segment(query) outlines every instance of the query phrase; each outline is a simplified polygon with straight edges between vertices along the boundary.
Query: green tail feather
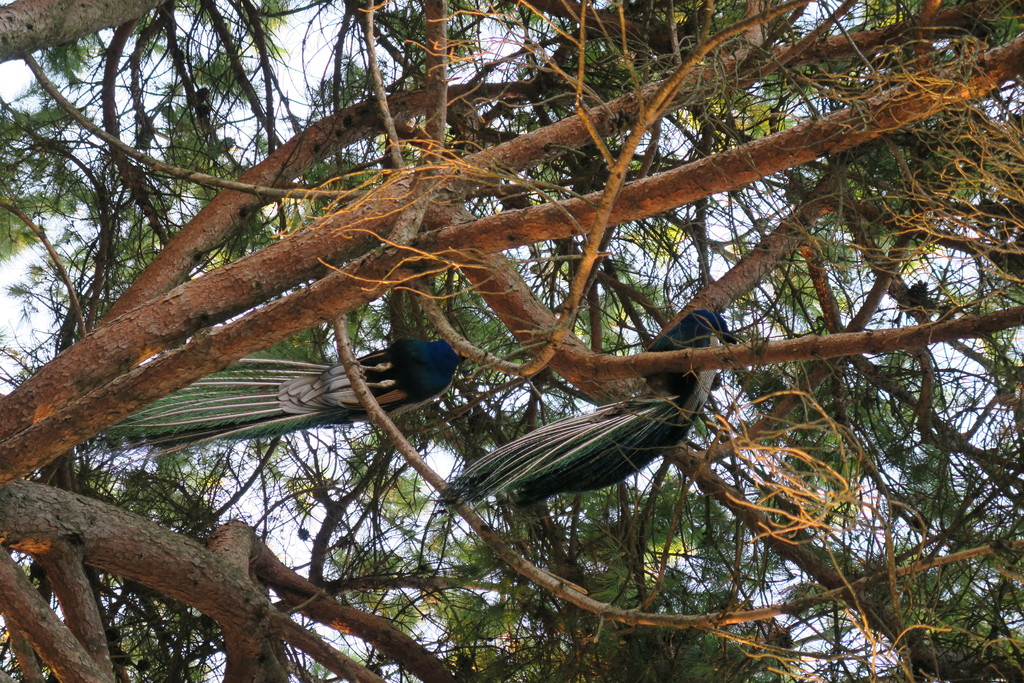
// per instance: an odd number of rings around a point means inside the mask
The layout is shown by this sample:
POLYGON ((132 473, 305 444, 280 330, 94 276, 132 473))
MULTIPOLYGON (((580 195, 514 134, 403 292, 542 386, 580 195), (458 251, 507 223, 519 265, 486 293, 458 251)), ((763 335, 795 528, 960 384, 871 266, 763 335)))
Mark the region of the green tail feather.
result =
POLYGON ((602 407, 592 413, 549 424, 485 456, 471 465, 453 481, 446 498, 453 501, 475 501, 489 495, 512 496, 518 505, 529 505, 560 493, 577 493, 605 488, 644 468, 665 448, 675 444, 684 437, 690 426, 692 414, 669 400, 636 400, 602 407))
POLYGON ((278 396, 282 383, 298 378, 317 378, 332 366, 278 360, 246 359, 234 367, 203 379, 154 403, 106 431, 108 435, 142 446, 162 446, 193 445, 216 439, 242 440, 249 438, 271 438, 294 431, 329 424, 346 424, 351 413, 344 407, 336 407, 301 412, 284 410, 278 396))

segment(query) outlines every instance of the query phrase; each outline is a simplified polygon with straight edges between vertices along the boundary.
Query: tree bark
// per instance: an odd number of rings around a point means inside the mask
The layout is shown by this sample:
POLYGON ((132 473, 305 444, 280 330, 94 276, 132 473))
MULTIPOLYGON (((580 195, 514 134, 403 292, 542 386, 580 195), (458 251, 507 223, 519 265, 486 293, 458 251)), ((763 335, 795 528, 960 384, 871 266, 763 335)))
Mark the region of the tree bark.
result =
MULTIPOLYGON (((420 275, 425 265, 409 258, 432 254, 445 267, 459 264, 463 252, 496 252, 541 240, 573 236, 593 215, 596 195, 498 215, 424 234, 406 249, 386 249, 358 259, 309 288, 289 295, 209 335, 192 348, 200 353, 171 373, 122 394, 120 402, 71 401, 207 325, 220 322, 318 273, 321 259, 331 262, 365 250, 391 228, 389 219, 412 199, 403 193, 404 181, 394 181, 374 199, 323 218, 314 229, 303 231, 259 252, 218 269, 110 322, 59 356, 0 402, 8 418, 0 431, 0 483, 34 470, 66 449, 150 401, 252 353, 379 296, 397 282, 420 275), (228 342, 219 350, 212 343, 214 338, 228 342)), ((667 172, 626 185, 610 219, 615 223, 641 219, 714 193, 739 188, 766 175, 867 142, 954 104, 985 94, 1024 69, 1024 36, 981 55, 971 78, 962 79, 943 69, 817 121, 808 121, 787 130, 667 172)))
POLYGON ((114 677, 110 671, 104 672, 96 664, 82 645, 43 599, 25 574, 24 570, 14 562, 6 551, 0 550, 0 610, 6 622, 21 632, 46 664, 61 680, 71 683, 113 683, 114 677))
MULTIPOLYGON (((281 619, 289 617, 278 612, 250 576, 250 569, 278 589, 310 616, 339 631, 362 638, 422 680, 451 681, 451 674, 433 655, 386 620, 336 603, 289 569, 280 564, 244 523, 232 523, 210 539, 216 553, 174 532, 108 504, 54 488, 27 482, 12 482, 0 489, 0 541, 7 547, 41 557, 74 543, 87 565, 136 581, 197 609, 216 620, 224 630, 228 661, 228 681, 274 681, 287 679, 276 659, 274 645, 283 634, 281 619)), ((0 585, 17 587, 0 596, 0 610, 15 615, 26 614, 33 594, 46 612, 34 608, 24 629, 34 628, 37 622, 48 625, 31 638, 48 664, 54 666, 47 653, 64 651, 63 638, 75 641, 67 650, 74 655, 73 664, 85 659, 84 672, 99 671, 86 651, 44 603, 20 568, 8 559, 7 577, 0 585), (37 646, 36 639, 51 639, 56 645, 37 646), (32 593, 13 582, 19 574, 32 593), (43 621, 47 611, 55 623, 43 621)), ((347 666, 360 680, 371 681, 375 677, 351 660, 347 666)), ((74 680, 113 680, 99 676, 74 680)), ((14 618, 11 623, 21 628, 14 618)))
POLYGON ((63 44, 106 28, 112 28, 130 20, 140 18, 152 9, 162 4, 164 0, 92 0, 71 2, 67 0, 17 0, 0 8, 0 62, 8 61, 44 48, 63 44))

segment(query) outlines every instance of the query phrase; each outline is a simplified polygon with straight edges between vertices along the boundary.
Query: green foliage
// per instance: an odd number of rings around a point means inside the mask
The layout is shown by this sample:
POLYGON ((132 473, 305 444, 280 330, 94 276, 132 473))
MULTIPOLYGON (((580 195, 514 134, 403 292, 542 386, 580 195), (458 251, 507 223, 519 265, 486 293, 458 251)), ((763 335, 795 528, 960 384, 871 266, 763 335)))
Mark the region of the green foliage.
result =
POLYGON ((35 234, 22 222, 9 213, 0 210, 0 262, 8 261, 14 258, 27 247, 36 243, 35 234))
MULTIPOLYGON (((361 424, 208 446, 152 457, 100 435, 44 469, 39 478, 109 502, 200 542, 229 519, 244 519, 282 560, 345 605, 385 618, 466 681, 696 681, 937 680, 990 667, 993 679, 1018 680, 1024 632, 1018 551, 1007 548, 1021 535, 1020 453, 1024 450, 1020 330, 1012 328, 925 348, 729 368, 686 445, 730 494, 690 478, 678 459, 656 463, 618 486, 521 510, 492 500, 478 510, 518 555, 615 608, 659 615, 709 616, 697 629, 624 623, 579 609, 522 578, 446 508, 380 431, 361 424), (825 576, 839 576, 873 607, 826 592, 825 576), (734 623, 711 617, 773 606, 781 609, 734 623), (985 546, 997 549, 941 565, 944 558, 985 546)), ((569 329, 586 346, 614 356, 638 353, 694 298, 718 282, 732 328, 749 344, 843 332, 879 286, 884 293, 862 322, 875 331, 1009 310, 1024 301, 1024 164, 1021 87, 1016 85, 893 129, 877 140, 772 175, 610 228, 600 239, 601 258, 569 329), (755 263, 782 225, 796 225, 789 251, 742 291, 722 276, 739 263, 755 263), (799 209, 817 200, 828 209, 808 218, 799 209)), ((243 215, 219 215, 206 228, 231 226, 216 244, 190 251, 176 283, 239 261, 376 190, 390 171, 364 47, 365 12, 351 3, 176 3, 142 18, 119 55, 110 55, 108 31, 38 53, 42 67, 83 113, 130 145, 168 164, 232 180, 331 116, 341 145, 274 183, 351 191, 341 199, 270 200, 243 215), (347 138, 356 122, 370 132, 347 138)), ((25 223, 0 207, 0 265, 29 263, 7 295, 34 333, 0 327, 0 366, 6 391, 81 338, 69 286, 91 330, 164 248, 222 192, 124 158, 86 132, 36 86, 15 101, 0 100, 0 198, 44 228, 69 276, 66 284, 25 223)), ((587 4, 604 18, 631 22, 623 33, 524 3, 450 3, 450 84, 478 87, 449 104, 449 148, 457 157, 521 141, 555 123, 616 101, 672 73, 694 45, 744 17, 753 4, 654 1, 624 5, 587 4)), ((922 70, 944 64, 954 82, 967 79, 978 51, 1018 38, 1021 24, 1012 10, 984 12, 925 46, 915 27, 880 48, 835 42, 783 69, 778 59, 824 18, 814 5, 766 25, 763 46, 744 33, 710 56, 628 163, 628 182, 728 153, 839 110, 864 108, 889 87, 931 87, 922 70)), ((466 361, 447 395, 397 423, 430 465, 445 474, 542 424, 589 410, 595 397, 548 368, 524 378, 466 361)), ((212 619, 145 586, 90 569, 108 639, 127 680, 210 680, 224 674, 222 631, 212 619)), ((502 317, 467 270, 451 269, 421 282, 454 330, 505 362, 528 362, 544 340, 525 348, 509 321, 531 328, 530 305, 559 314, 581 267, 586 224, 572 238, 544 239, 504 252, 532 299, 502 317)), ((603 191, 609 180, 609 159, 621 152, 635 114, 581 145, 551 139, 527 168, 458 169, 473 189, 429 207, 424 230, 464 208, 466 221, 603 191)), ((420 95, 425 75, 423 3, 398 1, 376 9, 375 28, 380 75, 392 95, 420 95)), ((398 337, 438 338, 420 294, 404 283, 346 314, 358 354, 398 337)), ((877 1, 859 5, 826 35, 861 34, 920 19, 921 6, 877 1)), ((409 668, 368 640, 337 632, 329 644, 392 681, 413 680, 409 668)), ((337 358, 331 321, 266 349, 266 356, 321 362, 337 358)), ((395 116, 405 159, 418 160, 429 96, 395 116)), ((287 646, 297 671, 329 676, 308 654, 287 646)), ((448 258, 462 266, 478 256, 472 248, 448 258)), ((12 651, 0 647, 0 669, 14 664, 12 651)))

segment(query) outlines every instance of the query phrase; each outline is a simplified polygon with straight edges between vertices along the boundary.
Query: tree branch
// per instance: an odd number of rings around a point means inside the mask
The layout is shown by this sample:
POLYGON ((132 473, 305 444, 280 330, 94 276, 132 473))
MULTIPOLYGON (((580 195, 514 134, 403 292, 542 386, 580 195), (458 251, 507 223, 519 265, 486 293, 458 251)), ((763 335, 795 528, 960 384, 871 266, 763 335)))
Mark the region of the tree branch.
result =
POLYGON ((0 8, 0 62, 22 57, 43 48, 67 43, 105 28, 112 28, 126 21, 139 18, 161 4, 165 0, 103 0, 77 4, 75 12, 69 14, 67 3, 63 0, 16 0, 0 8))
POLYGON ((83 556, 79 546, 70 541, 56 543, 45 552, 38 554, 37 560, 46 572, 48 581, 60 603, 65 621, 76 638, 80 642, 99 670, 112 679, 114 674, 104 625, 93 590, 82 564, 83 556))
POLYGON ((43 660, 60 679, 72 683, 113 683, 114 679, 110 671, 102 671, 71 632, 50 608, 32 585, 22 568, 15 563, 6 551, 0 549, 0 610, 6 622, 23 633, 43 660))
MULTIPOLYGON (((388 231, 394 217, 424 197, 408 196, 413 185, 404 175, 394 180, 372 201, 321 219, 318 230, 305 230, 263 250, 219 269, 111 322, 71 348, 0 402, 7 418, 0 431, 0 481, 6 481, 37 468, 58 453, 147 402, 246 355, 357 306, 397 284, 424 274, 424 258, 438 260, 437 270, 472 258, 473 252, 495 252, 540 240, 575 235, 575 225, 594 217, 594 206, 585 198, 506 213, 424 234, 407 246, 365 256, 308 289, 297 292, 215 333, 223 340, 254 323, 263 325, 248 338, 230 341, 232 351, 214 357, 196 358, 176 375, 106 408, 104 416, 89 423, 72 417, 71 404, 78 410, 95 410, 75 398, 206 325, 224 320, 315 273, 318 258, 334 259, 373 242, 364 230, 388 231), (286 320, 268 320, 282 315, 282 306, 287 309, 286 320), (310 292, 320 295, 310 302, 310 292)), ((1024 36, 981 55, 973 75, 965 79, 943 69, 817 121, 811 121, 668 172, 637 181, 624 188, 611 220, 618 222, 641 219, 708 194, 739 187, 764 175, 866 142, 965 99, 986 93, 1024 68, 1024 36)), ((746 349, 711 350, 720 368, 731 363, 725 355, 736 352, 735 362, 760 363, 793 357, 787 347, 774 347, 775 356, 746 349)), ((901 342, 891 336, 874 338, 876 352, 930 343, 925 336, 901 342)), ((806 343, 806 354, 863 352, 864 348, 838 350, 845 339, 824 344, 806 343)), ((1016 308, 1002 319, 987 317, 1000 330, 1020 320, 1016 308)), ((434 190, 439 179, 433 178, 428 185, 434 190)), ((963 336, 974 334, 960 325, 963 336)))

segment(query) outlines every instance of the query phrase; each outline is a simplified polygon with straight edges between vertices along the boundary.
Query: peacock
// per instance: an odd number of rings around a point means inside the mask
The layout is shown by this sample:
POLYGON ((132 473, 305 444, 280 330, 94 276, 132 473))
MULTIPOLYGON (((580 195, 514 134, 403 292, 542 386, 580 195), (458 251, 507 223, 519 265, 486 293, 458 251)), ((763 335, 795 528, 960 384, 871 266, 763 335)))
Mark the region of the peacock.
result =
MULTIPOLYGON (((495 450, 469 465, 453 479, 445 495, 447 502, 474 502, 491 495, 510 499, 519 506, 533 505, 558 494, 586 492, 610 486, 641 470, 664 450, 682 440, 707 399, 717 374, 713 369, 697 373, 660 373, 646 378, 647 390, 636 398, 602 406, 590 413, 553 422, 495 450)), ((737 343, 721 314, 702 309, 693 311, 651 345, 650 352, 706 347, 721 342, 737 343)))
MULTIPOLYGON (((135 445, 177 448, 205 443, 217 439, 239 440, 261 437, 274 437, 298 430, 327 425, 342 425, 365 419, 365 411, 353 391, 343 366, 260 358, 246 358, 226 370, 200 380, 130 416, 107 431, 108 435, 121 438, 135 445)), ((461 359, 448 342, 399 339, 385 349, 368 354, 359 358, 367 384, 380 405, 393 416, 430 402, 450 386, 461 359)))

